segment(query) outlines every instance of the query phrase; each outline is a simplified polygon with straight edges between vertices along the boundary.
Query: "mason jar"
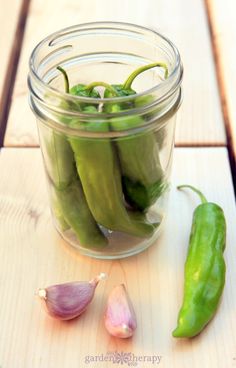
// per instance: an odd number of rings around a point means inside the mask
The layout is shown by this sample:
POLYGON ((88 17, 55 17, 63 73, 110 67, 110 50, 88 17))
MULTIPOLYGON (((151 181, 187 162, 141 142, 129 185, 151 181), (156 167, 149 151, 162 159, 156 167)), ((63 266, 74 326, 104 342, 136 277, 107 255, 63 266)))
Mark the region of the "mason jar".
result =
POLYGON ((34 49, 30 58, 28 82, 30 95, 30 105, 36 116, 40 142, 48 185, 51 211, 55 226, 61 236, 84 255, 107 259, 121 258, 141 252, 156 241, 162 229, 166 215, 174 141, 176 114, 181 102, 181 83, 183 70, 178 50, 170 40, 153 30, 132 24, 108 22, 97 22, 78 25, 58 31, 41 41, 34 49), (168 69, 168 78, 161 67, 155 67, 142 73, 134 79, 132 86, 132 94, 117 96, 113 95, 105 96, 103 82, 113 85, 122 85, 133 70, 155 62, 165 63, 168 69), (80 84, 87 85, 97 80, 96 94, 92 97, 68 94, 65 89, 65 79, 58 67, 62 68, 68 73, 70 87, 80 84))

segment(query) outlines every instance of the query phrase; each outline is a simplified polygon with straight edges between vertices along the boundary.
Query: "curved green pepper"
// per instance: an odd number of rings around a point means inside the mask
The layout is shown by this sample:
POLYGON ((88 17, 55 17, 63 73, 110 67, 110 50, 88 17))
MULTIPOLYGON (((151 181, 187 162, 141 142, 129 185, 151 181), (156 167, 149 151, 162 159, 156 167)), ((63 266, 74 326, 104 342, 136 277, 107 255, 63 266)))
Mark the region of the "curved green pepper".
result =
POLYGON ((44 157, 46 165, 46 171, 50 179, 54 185, 57 189, 62 190, 68 187, 73 180, 76 174, 74 156, 69 143, 63 134, 58 132, 53 131, 48 138, 46 134, 41 141, 42 146, 46 145, 44 151, 45 152, 44 157))
POLYGON ((60 230, 64 232, 65 231, 71 228, 70 227, 70 226, 66 221, 64 217, 60 202, 59 201, 58 196, 56 190, 53 185, 50 185, 50 188, 51 206, 52 211, 57 221, 57 225, 58 225, 60 230))
MULTIPOLYGON (((165 187, 164 176, 160 161, 158 146, 156 142, 154 132, 143 132, 129 135, 116 139, 116 144, 118 148, 119 158, 121 164, 123 188, 125 196, 130 204, 136 208, 144 210, 154 203, 156 199, 160 196, 165 187)), ((136 128, 143 125, 143 119, 138 116, 129 116, 125 117, 109 119, 112 130, 116 131, 136 128)), ((115 105, 112 111, 118 111, 119 106, 115 105)))
MULTIPOLYGON (((144 215, 137 216, 137 214, 127 211, 124 204, 119 166, 115 150, 109 138, 98 138, 68 137, 74 153, 77 169, 89 207, 94 217, 98 223, 111 230, 118 231, 122 231, 134 236, 143 237, 151 236, 157 224, 151 224, 144 215)), ((95 119, 92 121, 85 123, 84 128, 91 132, 105 133, 109 131, 109 121, 95 119)), ((75 120, 71 122, 71 126, 78 127, 83 123, 75 120)), ((87 106, 87 109, 90 113, 97 112, 96 108, 92 106, 87 106)))
MULTIPOLYGON (((159 151, 164 147, 165 140, 167 135, 167 125, 165 124, 160 127, 157 126, 157 128, 154 133, 155 139, 157 143, 159 151)), ((135 99, 134 104, 135 107, 139 108, 144 106, 151 105, 155 100, 154 96, 150 95, 146 95, 148 96, 139 96, 135 99)), ((149 120, 153 120, 162 109, 159 105, 156 107, 151 109, 150 113, 146 113, 146 119, 149 120)))
POLYGON ((56 189, 55 190, 57 194, 57 198, 65 220, 71 227, 75 233, 78 238, 81 245, 88 248, 97 248, 104 247, 108 242, 104 235, 96 223, 89 208, 79 179, 75 178, 73 182, 65 189, 61 191, 56 189))
POLYGON ((206 325, 212 318, 216 311, 224 287, 225 279, 225 262, 223 256, 226 238, 226 223, 223 211, 217 204, 208 202, 201 192, 189 185, 182 185, 177 188, 180 189, 186 187, 191 189, 200 195, 202 203, 194 211, 189 247, 185 267, 184 297, 182 306, 179 312, 178 319, 178 325, 172 334, 175 337, 193 337, 201 332, 206 325))
MULTIPOLYGON (((66 224, 73 229, 77 236, 81 245, 86 247, 93 248, 104 246, 108 243, 106 238, 93 218, 86 201, 76 169, 74 155, 70 145, 67 139, 62 133, 58 133, 53 131, 49 141, 46 141, 46 151, 47 155, 46 160, 46 168, 50 179, 54 187, 54 191, 52 203, 54 213, 60 224, 66 226, 66 224)), ((69 82, 66 72, 60 67, 57 68, 63 73, 65 81, 65 89, 67 93, 69 90, 69 82)))
MULTIPOLYGON (((155 137, 155 132, 145 132, 129 135, 117 139, 116 142, 121 166, 123 189, 127 202, 137 209, 144 210, 151 206, 166 188, 165 175, 162 169, 160 161, 158 144, 155 137)), ((168 70, 165 64, 161 63, 153 63, 139 68, 132 73, 123 85, 112 85, 118 96, 125 96, 132 95, 136 93, 131 87, 133 80, 141 73, 153 67, 163 67, 165 70, 165 77, 168 77, 168 70)), ((110 126, 112 131, 122 131, 140 127, 144 124, 143 118, 137 115, 133 116, 127 116, 110 119, 110 126)), ((105 104, 105 111, 110 113, 114 112, 118 112, 128 108, 127 103, 117 104, 110 104, 105 104)), ((113 97, 112 93, 107 89, 103 97, 113 97)))
POLYGON ((59 133, 53 132, 49 135, 49 139, 46 134, 41 140, 41 144, 44 157, 45 165, 45 169, 48 177, 51 183, 50 188, 51 205, 53 213, 57 220, 59 224, 61 230, 64 231, 71 227, 67 224, 65 219, 56 193, 54 189, 55 188, 62 190, 66 189, 70 184, 72 182, 75 175, 75 165, 74 160, 73 153, 70 146, 63 135, 59 133))

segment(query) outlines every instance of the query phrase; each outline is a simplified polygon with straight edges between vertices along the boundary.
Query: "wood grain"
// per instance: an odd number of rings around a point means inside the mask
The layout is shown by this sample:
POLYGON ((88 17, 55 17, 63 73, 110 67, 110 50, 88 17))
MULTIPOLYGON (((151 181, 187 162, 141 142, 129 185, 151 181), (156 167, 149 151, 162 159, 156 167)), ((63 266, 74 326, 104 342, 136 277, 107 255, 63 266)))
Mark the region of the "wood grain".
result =
POLYGON ((229 145, 233 152, 234 156, 234 164, 236 164, 236 116, 235 95, 236 75, 235 58, 236 54, 234 46, 236 42, 236 26, 235 17, 236 5, 234 0, 227 0, 223 2, 219 0, 205 0, 208 7, 209 16, 213 38, 213 44, 214 42, 216 60, 218 68, 218 74, 221 90, 221 97, 224 109, 224 113, 229 145))
POLYGON ((184 84, 184 102, 179 114, 177 127, 176 140, 177 144, 186 145, 224 145, 226 141, 217 86, 213 59, 206 15, 203 0, 196 0, 192 2, 185 0, 178 0, 172 1, 171 6, 167 6, 166 1, 162 0, 132 1, 114 1, 103 0, 99 1, 91 0, 84 1, 70 0, 66 1, 62 0, 32 0, 27 25, 23 47, 13 97, 5 140, 5 146, 38 146, 37 130, 34 117, 28 106, 26 79, 28 68, 28 59, 31 52, 36 43, 48 34, 64 27, 83 22, 105 20, 130 22, 154 28, 170 37, 177 45, 181 53, 185 69, 184 84))
MULTIPOLYGON (((108 352, 130 352, 137 357, 150 356, 161 356, 160 367, 166 368, 213 367, 231 368, 236 366, 236 321, 235 317, 236 305, 235 270, 236 258, 235 249, 236 237, 235 222, 236 212, 227 152, 224 148, 179 148, 175 150, 173 177, 173 185, 170 195, 168 214, 164 230, 156 244, 141 254, 121 261, 100 261, 81 256, 59 237, 53 227, 51 222, 41 157, 39 149, 9 149, 2 149, 0 160, 0 293, 1 297, 0 318, 0 366, 4 368, 48 368, 109 367, 120 366, 107 362, 85 363, 86 356, 95 357, 108 352), (175 186, 181 183, 190 183, 201 188, 209 200, 218 202, 225 211, 228 227, 227 244, 225 255, 227 266, 227 278, 223 298, 216 316, 200 336, 189 341, 185 340, 177 341, 171 337, 171 332, 175 326, 177 314, 181 302, 183 289, 183 269, 186 253, 193 209, 200 202, 194 194, 187 192, 177 192, 175 186), (42 305, 34 294, 38 287, 73 280, 87 280, 101 271, 108 272, 109 279, 98 286, 94 300, 87 311, 77 320, 67 323, 54 320, 46 314, 42 305), (138 327, 134 338, 124 341, 110 337, 105 330, 102 319, 104 307, 109 290, 115 285, 122 282, 126 283, 137 314, 138 327)), ((148 368, 155 366, 150 362, 138 362, 138 367, 148 368)))
POLYGON ((0 0, 0 25, 1 29, 0 36, 0 54, 1 66, 0 71, 1 69, 0 76, 0 104, 1 106, 2 95, 4 91, 4 85, 6 74, 9 64, 14 40, 17 26, 18 18, 20 13, 20 9, 22 4, 22 0, 14 0, 8 1, 0 0))

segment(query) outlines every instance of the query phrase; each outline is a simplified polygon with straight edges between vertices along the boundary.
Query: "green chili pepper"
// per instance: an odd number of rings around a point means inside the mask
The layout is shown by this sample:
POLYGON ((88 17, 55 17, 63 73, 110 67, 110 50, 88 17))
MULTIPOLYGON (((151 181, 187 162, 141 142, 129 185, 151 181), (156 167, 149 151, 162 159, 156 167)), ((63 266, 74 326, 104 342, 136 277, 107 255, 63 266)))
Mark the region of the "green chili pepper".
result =
MULTIPOLYGON (((154 133, 150 132, 143 132, 116 139, 123 176, 122 177, 123 188, 125 196, 133 207, 144 210, 154 203, 163 191, 165 185, 164 178, 164 173, 160 163, 158 146, 156 142, 154 133)), ((125 118, 114 118, 110 121, 112 126, 115 131, 135 128, 139 125, 143 125, 143 119, 138 116, 129 116, 125 118)), ((113 110, 114 111, 116 106, 118 112, 118 106, 116 105, 113 110)))
MULTIPOLYGON (((117 231, 122 231, 135 236, 144 237, 151 236, 157 225, 149 222, 144 215, 127 211, 124 204, 121 183, 121 177, 119 169, 119 164, 112 143, 109 138, 95 139, 91 139, 71 136, 68 139, 73 150, 78 173, 81 180, 84 193, 90 209, 96 221, 100 224, 109 229, 117 231)), ((82 122, 77 119, 72 119, 68 124, 72 127, 81 127, 90 132, 105 132, 109 131, 109 123, 100 119, 95 119, 86 123, 82 122)), ((82 85, 72 87, 69 91, 73 94, 90 97, 94 93, 94 88, 101 85, 110 90, 114 94, 113 88, 103 82, 94 82, 87 86, 82 85)), ((80 106, 82 112, 97 113, 97 109, 94 105, 80 106)), ((68 222, 68 217, 64 215, 68 222)), ((67 83, 67 91, 69 86, 67 83)))
POLYGON ((216 311, 224 287, 225 279, 225 262, 223 256, 226 238, 226 223, 223 211, 217 204, 208 202, 204 196, 200 191, 189 185, 181 185, 177 189, 189 188, 196 192, 200 197, 202 203, 196 208, 194 212, 188 253, 185 265, 185 271, 184 294, 183 303, 178 316, 178 326, 172 333, 174 337, 193 337, 201 332, 203 329, 212 318, 216 311))
MULTIPOLYGON (((155 139, 157 143, 159 151, 163 148, 167 134, 167 128, 166 124, 162 125, 160 126, 162 127, 157 127, 154 134, 155 135, 155 139)), ((145 106, 151 105, 155 100, 155 97, 152 95, 148 95, 146 96, 139 96, 135 99, 134 104, 135 107, 139 108, 145 106)), ((153 107, 150 111, 151 112, 146 114, 146 118, 147 120, 151 120, 155 119, 158 113, 162 111, 162 107, 158 105, 157 107, 153 107)))
MULTIPOLYGON (((126 199, 131 205, 140 210, 144 210, 151 206, 166 188, 165 176, 161 166, 159 155, 159 148, 155 138, 155 132, 144 132, 125 136, 127 137, 118 138, 116 142, 121 166, 123 188, 126 199)), ((118 96, 125 96, 132 95, 136 93, 131 87, 133 80, 141 73, 153 67, 163 67, 165 70, 165 79, 168 75, 168 71, 167 66, 163 63, 153 63, 139 68, 132 73, 123 85, 112 85, 118 96)), ((109 119, 111 130, 118 131, 122 131, 140 127, 145 123, 142 117, 137 115, 109 119)), ((111 113, 118 112, 130 107, 126 103, 118 104, 105 104, 105 111, 111 113)), ((105 90, 104 98, 113 97, 111 91, 105 90)))
MULTIPOLYGON (((55 195, 52 204, 54 206, 53 211, 61 223, 68 224, 75 232, 81 245, 90 248, 102 247, 107 244, 107 240, 92 216, 86 201, 77 172, 73 152, 67 139, 62 133, 52 132, 51 138, 46 145, 47 159, 46 157, 48 172, 48 174, 54 186, 55 195), (56 215, 60 212, 60 216, 56 215)), ((65 82, 65 91, 69 92, 69 82, 66 72, 60 67, 57 68, 63 73, 65 82)))
POLYGON ((59 190, 63 190, 67 188, 73 180, 75 173, 75 165, 74 160, 73 153, 69 144, 65 139, 62 134, 54 132, 50 133, 49 138, 47 133, 45 130, 45 135, 41 141, 41 145, 43 150, 45 163, 45 168, 49 179, 51 183, 50 188, 51 204, 54 215, 57 219, 61 230, 64 231, 71 227, 66 223, 56 193, 53 188, 57 188, 59 190))
POLYGON ((57 220, 57 223, 61 231, 65 231, 69 229, 70 229, 70 227, 68 223, 66 221, 64 217, 63 213, 58 197, 57 193, 53 185, 50 185, 50 194, 51 200, 52 206, 51 204, 52 211, 54 215, 57 220))
POLYGON ((54 185, 57 189, 62 190, 68 187, 73 180, 76 174, 74 156, 69 143, 63 134, 58 132, 53 131, 49 136, 45 135, 42 140, 42 144, 43 146, 45 141, 45 155, 46 169, 47 173, 54 185))
POLYGON ((71 227, 77 236, 81 245, 88 248, 97 248, 104 247, 108 242, 104 235, 96 223, 93 217, 86 201, 82 187, 79 179, 76 177, 72 184, 65 189, 61 191, 56 189, 57 197, 65 220, 71 227))
MULTIPOLYGON (((74 86, 69 90, 70 94, 83 97, 100 98, 100 94, 94 89, 95 90, 90 90, 86 89, 86 85, 82 84, 78 84, 74 86)), ((79 106, 80 111, 82 111, 85 107, 86 109, 87 104, 85 103, 81 103, 80 101, 79 106)), ((95 106, 96 108, 96 105, 92 105, 95 106)))
MULTIPOLYGON (((98 138, 68 137, 74 153, 78 172, 89 207, 96 221, 108 229, 116 231, 122 231, 131 235, 142 237, 148 237, 152 234, 157 224, 150 224, 144 215, 130 212, 125 208, 123 197, 121 182, 121 177, 119 165, 114 147, 109 138, 98 138)), ((109 131, 109 122, 101 119, 90 119, 90 122, 85 123, 84 129, 90 132, 94 132, 105 133, 109 131)), ((76 127, 80 127, 83 123, 73 120, 70 126, 76 127)), ((97 111, 94 106, 87 106, 87 111, 96 113, 97 111)))

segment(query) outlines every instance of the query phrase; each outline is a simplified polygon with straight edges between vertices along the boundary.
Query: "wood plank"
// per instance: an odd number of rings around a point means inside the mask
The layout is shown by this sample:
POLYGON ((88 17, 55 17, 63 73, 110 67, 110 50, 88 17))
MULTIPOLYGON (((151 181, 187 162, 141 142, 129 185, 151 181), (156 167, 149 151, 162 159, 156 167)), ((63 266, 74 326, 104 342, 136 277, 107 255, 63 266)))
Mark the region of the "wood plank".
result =
POLYGON ((20 12, 21 6, 23 2, 22 0, 14 0, 8 1, 0 0, 0 9, 1 7, 0 18, 0 51, 1 68, 0 79, 0 106, 2 106, 2 101, 6 86, 5 85, 6 79, 5 81, 7 71, 9 66, 10 58, 17 28, 18 20, 20 12))
POLYGON ((235 96, 236 74, 235 60, 236 54, 235 48, 236 38, 235 5, 235 0, 227 0, 223 2, 219 0, 206 0, 213 38, 213 42, 215 49, 215 53, 218 69, 218 77, 220 82, 221 92, 221 97, 224 109, 224 114, 230 149, 231 149, 234 156, 234 165, 236 162, 236 115, 235 96))
POLYGON ((26 75, 28 71, 28 59, 31 51, 38 41, 48 34, 66 26, 84 22, 104 20, 132 22, 157 29, 168 36, 176 43, 180 50, 185 68, 184 85, 184 100, 183 105, 179 113, 176 136, 177 145, 224 145, 226 141, 222 118, 213 60, 204 3, 200 0, 192 2, 185 0, 176 0, 171 3, 171 11, 165 0, 149 0, 145 2, 132 0, 128 2, 124 0, 118 2, 103 0, 96 2, 92 0, 83 1, 71 0, 67 1, 61 0, 32 0, 17 78, 13 96, 13 101, 9 117, 5 141, 5 146, 33 146, 38 145, 37 131, 34 117, 28 106, 27 97, 26 75))
MULTIPOLYGON (((236 258, 235 248, 236 238, 235 222, 236 212, 232 183, 226 148, 175 148, 173 178, 173 186, 170 194, 168 214, 163 233, 155 245, 139 255, 119 261, 109 261, 95 260, 80 255, 59 237, 53 227, 51 222, 41 157, 39 149, 12 149, 8 148, 1 151, 0 160, 1 179, 0 184, 0 293, 1 297, 0 320, 1 331, 0 338, 0 366, 15 368, 46 368, 111 367, 115 365, 111 362, 85 363, 86 356, 95 357, 108 352, 131 352, 137 357, 150 356, 161 356, 160 366, 164 368, 177 367, 185 368, 194 367, 234 367, 236 354, 236 322, 235 315, 236 305, 235 270, 236 258), (177 341, 171 337, 171 332, 175 326, 177 313, 181 302, 183 289, 183 270, 187 247, 193 209, 200 202, 194 194, 177 192, 175 186, 181 183, 190 183, 202 189, 209 200, 219 203, 225 211, 228 226, 227 243, 225 254, 227 266, 227 279, 222 301, 215 317, 202 334, 190 341, 185 340, 177 341), (94 300, 87 311, 80 318, 69 323, 57 321, 48 316, 34 294, 38 287, 73 280, 87 280, 102 271, 107 272, 109 279, 98 286, 94 300), (133 338, 125 341, 120 341, 108 335, 102 323, 102 316, 108 292, 116 283, 126 283, 137 314, 138 327, 133 338)), ((139 362, 138 367, 149 368, 154 364, 139 362)))

